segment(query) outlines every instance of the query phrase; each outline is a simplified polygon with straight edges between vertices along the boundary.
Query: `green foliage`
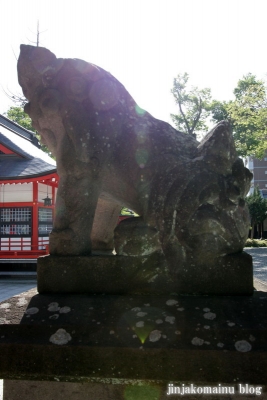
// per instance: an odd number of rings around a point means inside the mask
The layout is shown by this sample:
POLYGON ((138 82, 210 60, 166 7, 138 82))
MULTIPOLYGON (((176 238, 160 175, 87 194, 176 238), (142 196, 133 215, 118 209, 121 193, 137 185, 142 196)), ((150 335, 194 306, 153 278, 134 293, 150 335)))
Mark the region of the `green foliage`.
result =
POLYGON ((228 103, 224 101, 225 102, 220 102, 216 100, 213 100, 210 105, 209 110, 210 111, 212 116, 212 120, 215 122, 218 122, 224 120, 230 120, 230 117, 229 112, 227 107, 228 105, 228 103))
POLYGON ((32 127, 32 123, 31 119, 24 111, 23 107, 16 107, 12 106, 6 113, 3 114, 5 115, 11 120, 15 122, 26 129, 31 131, 35 132, 34 128, 32 127))
POLYGON ((188 88, 189 75, 185 72, 184 74, 180 74, 174 79, 172 93, 178 106, 179 112, 178 114, 170 114, 178 130, 193 136, 196 137, 197 133, 205 131, 208 129, 206 122, 209 115, 209 110, 211 102, 211 93, 209 88, 199 89, 195 87, 188 88))
POLYGON ((246 202, 248 206, 251 219, 251 224, 253 225, 262 223, 265 219, 267 215, 267 200, 263 198, 258 187, 257 186, 254 190, 253 194, 252 194, 248 196, 247 195, 246 202))
POLYGON ((267 135, 267 94, 265 85, 263 81, 259 80, 253 74, 248 74, 238 81, 237 87, 234 90, 235 100, 227 102, 222 102, 214 101, 210 108, 212 115, 213 121, 218 122, 224 119, 228 119, 231 123, 236 147, 239 155, 244 157, 247 156, 252 156, 261 159, 267 149, 267 143, 266 139, 267 135))
MULTIPOLYGON (((34 132, 40 142, 40 136, 37 132, 32 126, 32 121, 30 117, 24 112, 24 108, 21 106, 13 106, 4 114, 6 116, 11 120, 15 122, 26 129, 31 131, 34 132)), ((49 150, 46 146, 42 144, 41 147, 42 150, 50 155, 50 157, 54 158, 49 150)), ((21 100, 21 105, 22 105, 23 100, 21 100)))
POLYGON ((246 247, 267 247, 267 241, 265 240, 249 239, 247 239, 245 246, 246 247))

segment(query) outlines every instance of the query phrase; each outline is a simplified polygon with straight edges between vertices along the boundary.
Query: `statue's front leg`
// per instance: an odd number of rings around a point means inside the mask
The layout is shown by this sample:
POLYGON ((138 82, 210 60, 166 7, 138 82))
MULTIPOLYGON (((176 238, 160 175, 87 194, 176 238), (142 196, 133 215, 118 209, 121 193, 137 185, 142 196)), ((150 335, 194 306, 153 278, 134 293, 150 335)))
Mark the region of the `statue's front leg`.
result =
POLYGON ((93 224, 91 236, 92 244, 92 248, 94 252, 112 253, 114 249, 114 230, 118 223, 118 219, 122 205, 118 204, 103 198, 99 198, 98 201, 93 224))
POLYGON ((99 185, 97 181, 92 182, 87 178, 78 179, 77 177, 70 175, 61 177, 58 189, 53 229, 50 235, 49 245, 50 249, 50 254, 55 255, 85 255, 91 253, 91 243, 90 236, 96 207, 99 193, 99 185))

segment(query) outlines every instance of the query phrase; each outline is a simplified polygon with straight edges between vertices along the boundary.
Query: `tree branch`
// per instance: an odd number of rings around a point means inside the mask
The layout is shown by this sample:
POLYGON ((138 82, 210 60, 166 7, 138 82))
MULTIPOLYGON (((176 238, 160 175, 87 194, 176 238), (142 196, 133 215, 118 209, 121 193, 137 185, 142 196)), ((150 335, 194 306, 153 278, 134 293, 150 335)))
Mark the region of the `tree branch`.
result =
POLYGON ((182 107, 180 101, 178 101, 178 104, 180 112, 181 113, 187 128, 189 134, 191 134, 190 129, 190 127, 185 115, 182 109, 182 107))
MULTIPOLYGON (((199 106, 198 113, 195 119, 194 120, 192 127, 192 131, 193 132, 196 126, 199 121, 202 111, 202 105, 203 103, 201 97, 199 99, 199 106)), ((196 136, 195 133, 194 136, 196 136)), ((191 134, 193 135, 192 133, 191 134)))

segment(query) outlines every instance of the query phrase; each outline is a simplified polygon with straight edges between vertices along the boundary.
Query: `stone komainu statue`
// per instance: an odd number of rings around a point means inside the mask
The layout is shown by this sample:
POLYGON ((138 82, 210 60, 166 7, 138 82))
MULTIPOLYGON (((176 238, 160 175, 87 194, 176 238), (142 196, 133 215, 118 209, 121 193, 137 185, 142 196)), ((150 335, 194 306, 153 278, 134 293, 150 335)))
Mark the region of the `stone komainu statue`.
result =
POLYGON ((50 254, 55 255, 87 255, 93 250, 112 250, 114 246, 114 231, 115 227, 115 247, 118 255, 140 256, 160 252, 165 255, 170 271, 177 274, 181 266, 209 263, 228 254, 242 252, 249 228, 249 215, 244 199, 249 188, 252 175, 237 156, 233 140, 228 123, 224 121, 220 123, 199 143, 193 138, 176 130, 168 124, 154 118, 138 106, 122 84, 109 73, 94 65, 78 59, 57 59, 55 55, 45 48, 22 45, 18 65, 19 82, 29 103, 24 108, 31 118, 34 127, 57 160, 57 168, 60 179, 56 204, 56 212, 53 230, 50 236, 50 254), (122 206, 129 207, 141 216, 136 219, 126 220, 116 228, 119 212, 122 206))

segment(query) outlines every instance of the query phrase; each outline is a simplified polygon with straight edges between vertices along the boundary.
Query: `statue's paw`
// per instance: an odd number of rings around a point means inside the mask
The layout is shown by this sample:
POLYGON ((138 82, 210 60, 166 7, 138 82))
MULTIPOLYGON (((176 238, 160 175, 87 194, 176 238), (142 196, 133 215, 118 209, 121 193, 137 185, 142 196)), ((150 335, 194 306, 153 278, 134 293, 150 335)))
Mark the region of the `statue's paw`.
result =
POLYGON ((114 232, 114 236, 115 250, 117 255, 138 256, 146 256, 151 254, 157 251, 161 251, 161 245, 159 241, 159 232, 155 228, 147 226, 144 222, 141 217, 134 217, 127 219, 123 220, 117 227, 114 232))
POLYGON ((112 239, 108 241, 92 238, 92 236, 91 235, 92 245, 92 253, 96 255, 109 255, 114 254, 114 241, 112 237, 112 239))
POLYGON ((49 248, 51 256, 52 255, 69 256, 80 255, 89 255, 91 252, 91 241, 85 237, 81 237, 77 235, 70 229, 66 229, 64 230, 54 230, 50 233, 49 242, 49 248))

